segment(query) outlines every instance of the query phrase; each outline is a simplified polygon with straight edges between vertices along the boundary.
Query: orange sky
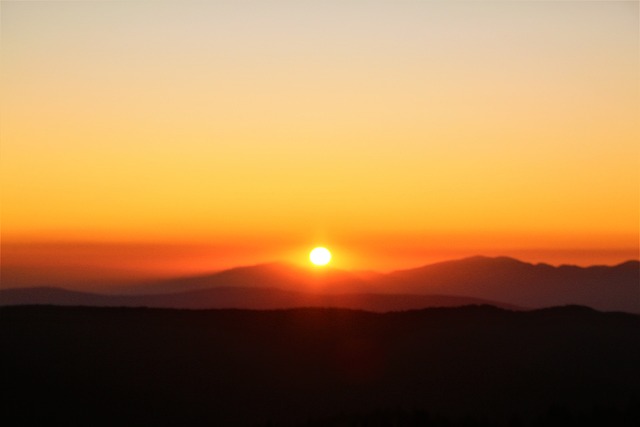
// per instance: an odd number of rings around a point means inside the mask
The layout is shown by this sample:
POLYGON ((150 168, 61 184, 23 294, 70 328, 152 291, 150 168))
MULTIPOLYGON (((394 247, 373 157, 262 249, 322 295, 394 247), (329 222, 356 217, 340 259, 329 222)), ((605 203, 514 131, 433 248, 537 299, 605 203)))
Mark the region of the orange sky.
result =
POLYGON ((1 166, 3 263, 99 264, 105 268, 143 270, 201 271, 277 259, 302 260, 308 248, 319 243, 334 249, 336 266, 386 270, 475 253, 512 255, 538 262, 612 263, 638 257, 639 214, 639 11, 637 2, 352 2, 263 2, 235 4, 181 1, 126 2, 2 2, 1 166), (136 247, 134 255, 118 256, 114 247, 136 247))

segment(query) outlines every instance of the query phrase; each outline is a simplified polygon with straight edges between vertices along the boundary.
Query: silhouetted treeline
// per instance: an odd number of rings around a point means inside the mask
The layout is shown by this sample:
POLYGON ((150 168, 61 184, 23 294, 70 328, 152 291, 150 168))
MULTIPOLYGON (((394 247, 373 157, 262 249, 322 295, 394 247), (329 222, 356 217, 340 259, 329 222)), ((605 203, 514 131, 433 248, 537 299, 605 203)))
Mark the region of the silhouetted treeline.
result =
POLYGON ((640 393, 640 316, 620 313, 603 313, 580 307, 566 307, 527 312, 511 312, 487 306, 433 309, 383 314, 337 309, 304 309, 273 311, 220 310, 198 311, 151 309, 27 306, 0 309, 2 425, 48 425, 59 422, 69 425, 198 425, 469 426, 638 425, 640 393))

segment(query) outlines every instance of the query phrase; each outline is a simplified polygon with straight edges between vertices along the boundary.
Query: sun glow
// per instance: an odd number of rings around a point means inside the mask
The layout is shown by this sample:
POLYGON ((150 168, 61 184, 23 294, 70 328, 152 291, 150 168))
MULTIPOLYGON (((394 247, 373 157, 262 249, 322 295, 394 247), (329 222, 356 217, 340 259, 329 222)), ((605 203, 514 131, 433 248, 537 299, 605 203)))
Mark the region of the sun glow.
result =
POLYGON ((314 265, 321 266, 327 265, 330 261, 332 256, 329 250, 323 247, 316 247, 310 252, 309 256, 310 260, 314 265))

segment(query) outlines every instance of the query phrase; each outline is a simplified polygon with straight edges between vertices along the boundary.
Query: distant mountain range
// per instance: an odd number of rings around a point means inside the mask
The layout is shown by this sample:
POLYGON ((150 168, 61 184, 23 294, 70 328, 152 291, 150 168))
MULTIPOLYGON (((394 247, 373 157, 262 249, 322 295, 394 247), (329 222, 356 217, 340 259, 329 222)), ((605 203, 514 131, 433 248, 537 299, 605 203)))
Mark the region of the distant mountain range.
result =
POLYGON ((519 309, 512 305, 475 298, 431 295, 375 294, 320 294, 296 292, 272 288, 217 287, 208 289, 164 294, 136 295, 104 295, 72 291, 56 288, 33 288, 0 290, 0 305, 48 305, 71 306, 171 308, 186 309, 213 309, 236 308, 264 310, 309 307, 325 307, 355 309, 379 312, 402 311, 431 307, 451 307, 471 305, 491 305, 508 309, 519 309))
POLYGON ((50 304, 57 305, 114 306, 136 306, 197 309, 214 308, 236 308, 269 309, 301 307, 330 307, 360 309, 385 312, 422 308, 488 304, 510 309, 525 308, 539 308, 571 304, 588 306, 602 311, 620 311, 640 313, 640 262, 630 261, 614 266, 577 267, 527 263, 511 258, 472 257, 464 259, 433 264, 418 268, 383 274, 367 272, 350 272, 333 269, 310 269, 277 263, 230 269, 215 274, 158 281, 121 289, 121 295, 107 295, 79 292, 47 287, 0 290, 0 305, 50 304))
POLYGON ((600 266, 582 267, 565 265, 557 267, 546 264, 532 264, 506 257, 491 258, 483 257, 474 257, 461 260, 439 263, 419 268, 391 273, 382 279, 385 288, 397 292, 439 294, 485 298, 525 307, 539 308, 572 304, 586 306, 605 311, 613 311, 640 312, 640 261, 630 261, 614 266, 600 266))

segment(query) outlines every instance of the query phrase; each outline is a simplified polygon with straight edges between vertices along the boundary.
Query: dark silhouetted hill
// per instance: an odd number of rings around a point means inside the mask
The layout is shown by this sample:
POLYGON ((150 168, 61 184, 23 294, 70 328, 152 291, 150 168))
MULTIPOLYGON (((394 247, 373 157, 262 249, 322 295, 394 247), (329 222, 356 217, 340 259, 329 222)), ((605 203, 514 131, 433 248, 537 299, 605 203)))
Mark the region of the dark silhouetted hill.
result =
POLYGON ((383 314, 339 309, 305 309, 270 311, 221 310, 205 311, 119 308, 44 307, 2 307, 0 325, 3 426, 32 425, 322 425, 473 426, 477 425, 560 426, 578 425, 635 426, 640 419, 640 316, 621 313, 603 313, 582 307, 564 307, 528 312, 507 311, 487 306, 445 308, 383 314))

